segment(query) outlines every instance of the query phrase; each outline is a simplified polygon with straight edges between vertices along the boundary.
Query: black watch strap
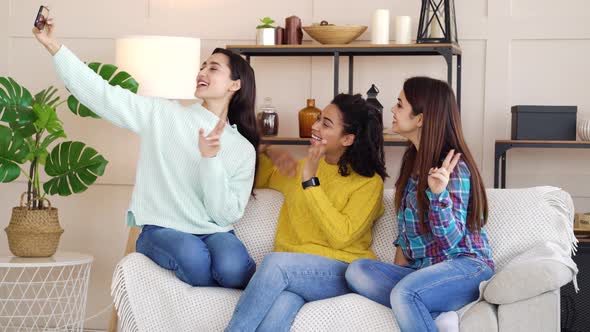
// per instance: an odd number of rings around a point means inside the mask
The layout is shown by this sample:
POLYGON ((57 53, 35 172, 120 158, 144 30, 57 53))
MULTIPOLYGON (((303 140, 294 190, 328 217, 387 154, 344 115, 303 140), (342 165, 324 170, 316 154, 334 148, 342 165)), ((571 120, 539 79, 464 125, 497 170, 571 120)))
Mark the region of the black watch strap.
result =
POLYGON ((316 177, 312 177, 312 178, 306 181, 303 181, 302 184, 303 189, 305 189, 312 186, 319 186, 320 184, 320 182, 318 178, 316 177))

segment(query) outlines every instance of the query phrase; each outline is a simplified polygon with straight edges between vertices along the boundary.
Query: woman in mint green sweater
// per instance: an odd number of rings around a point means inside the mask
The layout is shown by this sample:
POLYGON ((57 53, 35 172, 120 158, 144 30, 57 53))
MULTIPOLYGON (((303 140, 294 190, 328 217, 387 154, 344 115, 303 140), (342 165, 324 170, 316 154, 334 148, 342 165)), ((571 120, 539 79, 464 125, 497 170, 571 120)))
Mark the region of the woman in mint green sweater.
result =
POLYGON ((127 221, 130 226, 144 226, 137 243, 137 251, 149 257, 160 266, 173 271, 183 281, 195 286, 219 286, 235 288, 244 288, 255 271, 255 265, 242 242, 234 234, 232 224, 241 218, 252 190, 257 160, 257 149, 259 141, 254 112, 255 90, 254 72, 247 62, 238 55, 223 49, 218 49, 204 62, 195 82, 195 96, 203 100, 203 104, 182 107, 179 103, 159 98, 141 97, 121 88, 111 86, 76 57, 72 52, 53 37, 54 25, 50 18, 43 31, 33 28, 34 37, 52 54, 56 70, 70 92, 85 105, 105 119, 120 127, 130 129, 141 137, 140 155, 136 175, 136 181, 127 215, 127 221))

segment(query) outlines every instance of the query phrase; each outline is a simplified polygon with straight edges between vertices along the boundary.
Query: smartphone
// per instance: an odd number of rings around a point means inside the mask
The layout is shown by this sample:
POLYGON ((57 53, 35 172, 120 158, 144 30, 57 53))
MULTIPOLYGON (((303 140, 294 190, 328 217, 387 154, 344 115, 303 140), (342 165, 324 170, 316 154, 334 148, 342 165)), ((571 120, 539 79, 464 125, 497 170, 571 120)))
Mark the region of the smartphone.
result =
POLYGON ((40 30, 43 30, 47 19, 48 19, 49 12, 49 8, 45 6, 41 5, 43 6, 40 6, 39 10, 34 22, 34 26, 40 30))

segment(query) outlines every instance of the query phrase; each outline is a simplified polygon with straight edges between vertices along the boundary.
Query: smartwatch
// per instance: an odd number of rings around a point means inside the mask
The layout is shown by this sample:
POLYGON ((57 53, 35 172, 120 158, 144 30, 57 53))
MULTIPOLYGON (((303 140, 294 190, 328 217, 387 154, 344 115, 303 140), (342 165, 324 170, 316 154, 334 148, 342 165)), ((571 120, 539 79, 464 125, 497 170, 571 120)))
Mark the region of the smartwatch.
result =
POLYGON ((305 189, 309 187, 315 186, 319 186, 320 184, 320 182, 318 178, 316 177, 312 177, 312 178, 306 181, 303 181, 302 184, 303 189, 305 189))

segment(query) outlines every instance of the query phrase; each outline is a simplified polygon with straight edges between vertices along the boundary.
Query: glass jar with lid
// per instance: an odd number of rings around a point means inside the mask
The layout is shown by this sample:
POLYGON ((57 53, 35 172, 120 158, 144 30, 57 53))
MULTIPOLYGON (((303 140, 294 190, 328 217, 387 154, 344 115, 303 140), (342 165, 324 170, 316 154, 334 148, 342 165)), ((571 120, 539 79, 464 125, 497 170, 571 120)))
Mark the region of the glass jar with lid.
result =
POLYGON ((272 104, 272 99, 269 97, 264 98, 264 104, 260 108, 260 129, 263 136, 277 136, 278 132, 279 123, 278 112, 277 114, 276 109, 272 104))

